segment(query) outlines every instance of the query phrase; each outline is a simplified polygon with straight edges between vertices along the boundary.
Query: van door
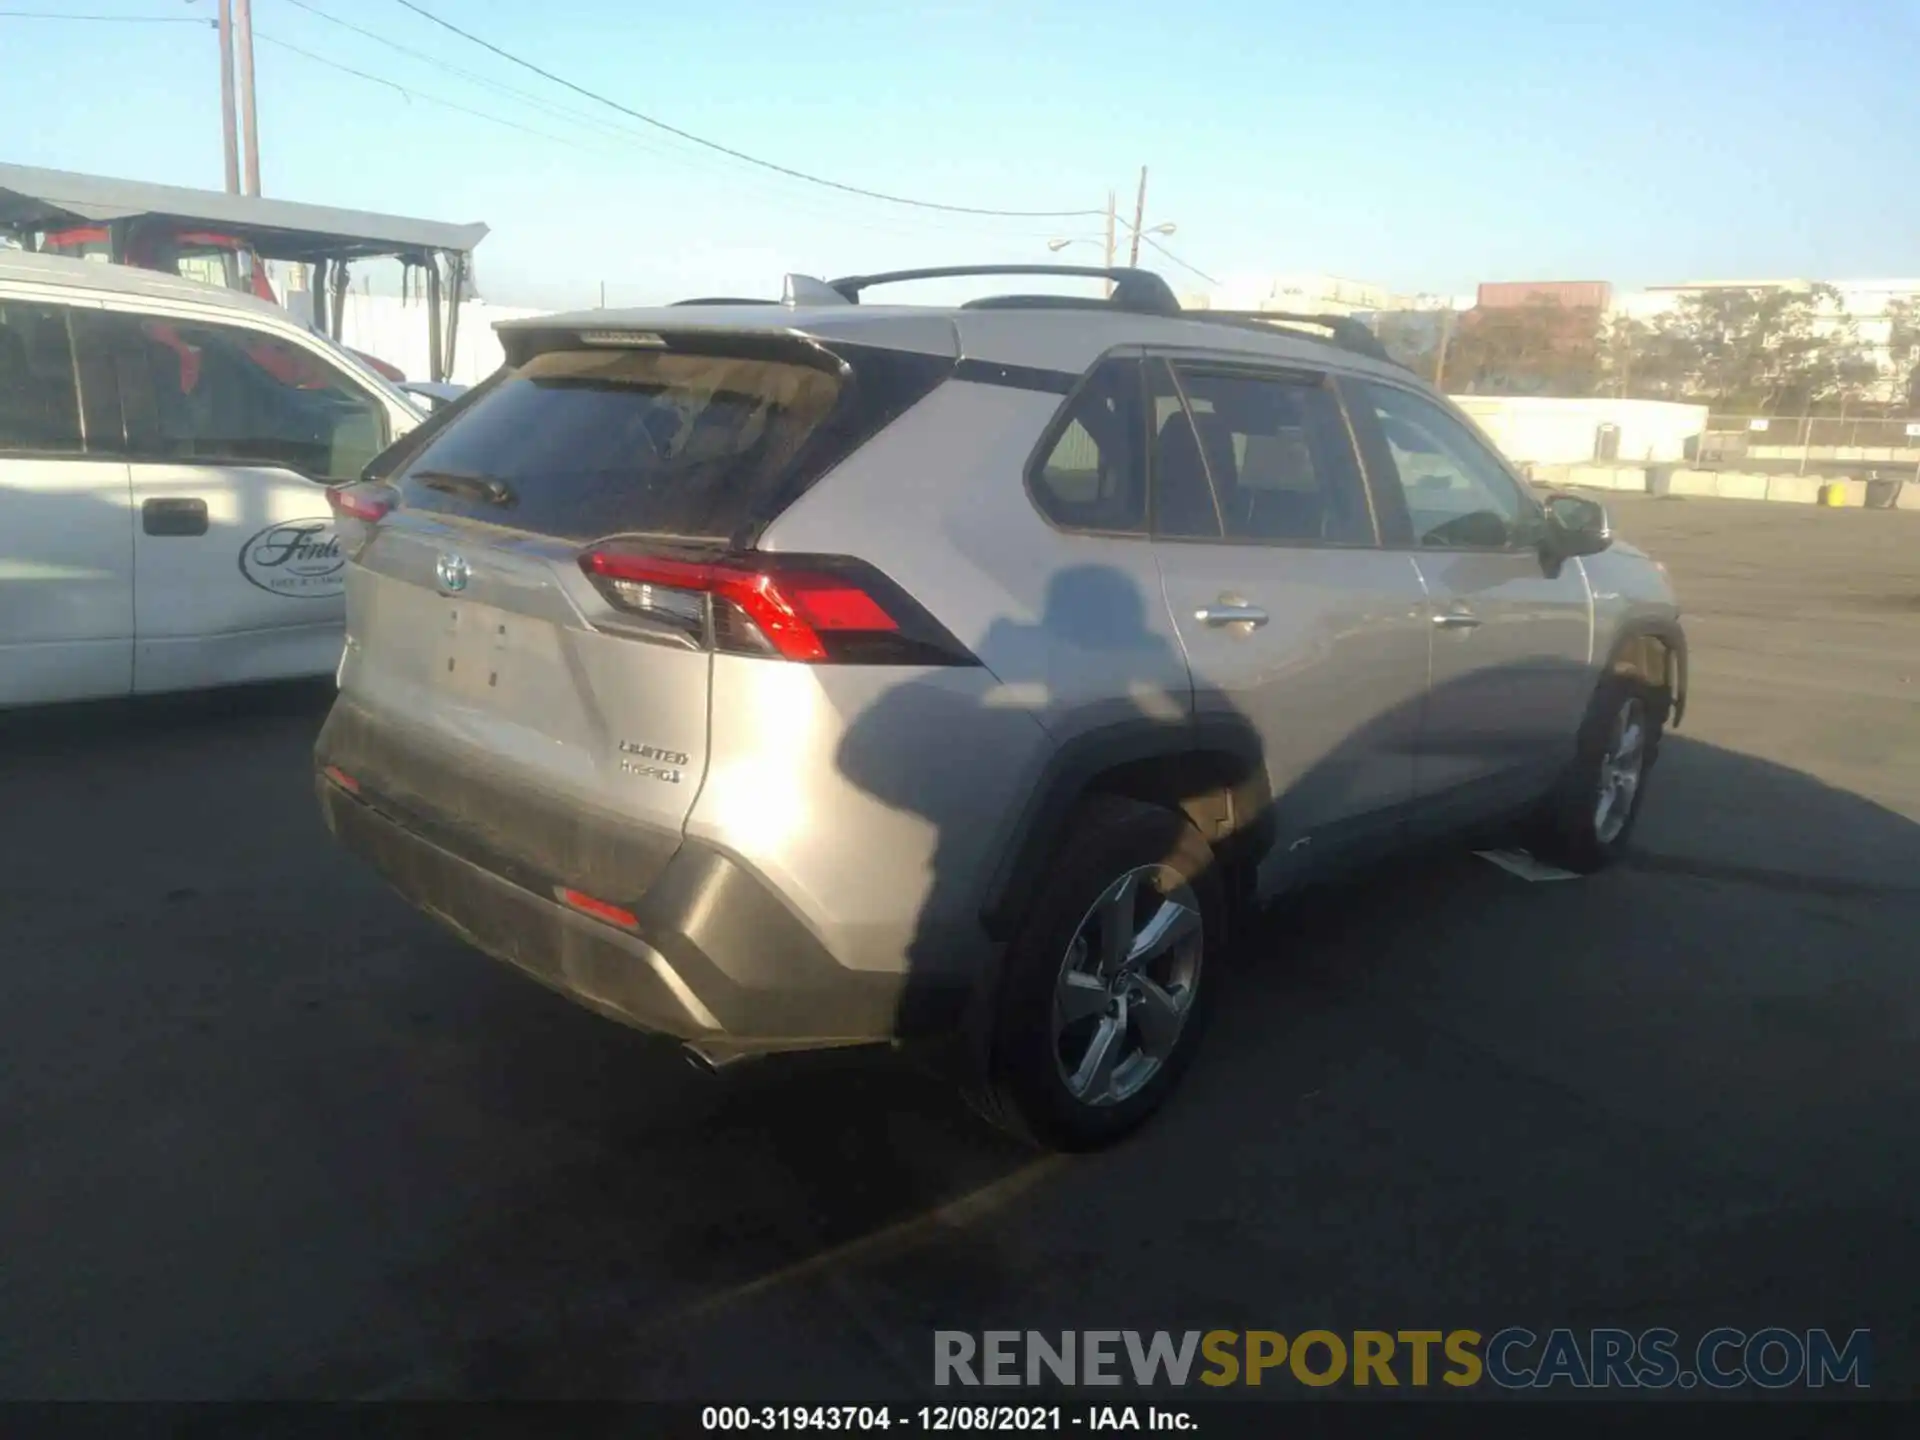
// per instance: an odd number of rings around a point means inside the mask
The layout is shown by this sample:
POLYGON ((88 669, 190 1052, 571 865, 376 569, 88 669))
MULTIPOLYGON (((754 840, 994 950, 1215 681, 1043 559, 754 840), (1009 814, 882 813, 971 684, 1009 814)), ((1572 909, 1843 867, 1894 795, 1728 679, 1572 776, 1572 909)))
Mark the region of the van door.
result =
POLYGON ((28 704, 125 695, 131 687, 134 625, 132 532, 128 466, 118 455, 118 435, 105 437, 98 458, 82 410, 72 321, 89 309, 0 296, 0 705, 28 704))
POLYGON ((111 315, 130 446, 135 590, 134 689, 142 693, 335 673, 345 633, 344 564, 324 490, 329 484, 355 479, 390 436, 387 407, 319 353, 266 330, 156 314, 111 315))

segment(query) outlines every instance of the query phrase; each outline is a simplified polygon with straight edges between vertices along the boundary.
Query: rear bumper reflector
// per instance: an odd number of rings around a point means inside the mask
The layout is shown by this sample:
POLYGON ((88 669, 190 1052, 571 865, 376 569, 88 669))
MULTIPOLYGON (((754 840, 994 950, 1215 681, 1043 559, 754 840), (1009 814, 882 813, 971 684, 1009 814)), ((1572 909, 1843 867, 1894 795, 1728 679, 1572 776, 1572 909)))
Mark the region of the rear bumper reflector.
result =
POLYGON ((328 765, 322 768, 322 774, 329 780, 350 793, 357 795, 360 791, 360 784, 356 779, 336 766, 328 765))
POLYGON ((562 903, 585 915, 628 930, 638 930, 639 923, 634 913, 576 890, 565 888, 558 888, 555 893, 562 903))

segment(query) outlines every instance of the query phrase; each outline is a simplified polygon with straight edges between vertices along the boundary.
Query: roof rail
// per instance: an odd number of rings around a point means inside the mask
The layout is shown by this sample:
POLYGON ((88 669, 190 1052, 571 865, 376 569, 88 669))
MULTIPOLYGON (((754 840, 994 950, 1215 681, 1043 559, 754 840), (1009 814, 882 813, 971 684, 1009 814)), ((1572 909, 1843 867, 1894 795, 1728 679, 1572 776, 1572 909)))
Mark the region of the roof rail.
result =
POLYGON ((722 297, 701 297, 672 302, 672 308, 687 306, 725 306, 778 304, 779 302, 766 299, 762 297, 722 297))
MULTIPOLYGON (((1267 330, 1277 327, 1305 327, 1327 333, 1303 337, 1389 364, 1399 365, 1366 324, 1348 315, 1253 310, 1185 309, 1167 282, 1154 272, 1134 267, 1103 267, 1049 264, 985 264, 920 268, 841 277, 830 281, 794 272, 784 278, 782 305, 858 305, 863 291, 876 286, 924 280, 992 276, 1052 276, 1107 280, 1113 287, 1108 297, 1032 294, 992 296, 965 302, 962 309, 1102 309, 1267 330)), ((769 304, 774 302, 732 297, 680 300, 680 306, 769 304)))
POLYGON ((1111 308, 1136 313, 1176 317, 1182 313, 1176 294, 1157 273, 1132 267, 1101 267, 1037 264, 991 264, 987 265, 934 267, 843 277, 827 282, 829 287, 848 303, 858 303, 861 292, 874 286, 920 280, 1005 275, 1032 276, 1058 276, 1108 280, 1115 287, 1107 303, 1111 308))
POLYGON ((983 297, 963 302, 960 308, 964 310, 1038 310, 1043 309, 1066 310, 1109 310, 1113 308, 1110 300, 1101 297, 1034 294, 1011 294, 983 297))
POLYGON ((1346 315, 1250 310, 1195 309, 1184 312, 1185 318, 1245 325, 1313 326, 1328 331, 1332 342, 1345 350, 1389 363, 1396 363, 1377 337, 1364 323, 1346 315))

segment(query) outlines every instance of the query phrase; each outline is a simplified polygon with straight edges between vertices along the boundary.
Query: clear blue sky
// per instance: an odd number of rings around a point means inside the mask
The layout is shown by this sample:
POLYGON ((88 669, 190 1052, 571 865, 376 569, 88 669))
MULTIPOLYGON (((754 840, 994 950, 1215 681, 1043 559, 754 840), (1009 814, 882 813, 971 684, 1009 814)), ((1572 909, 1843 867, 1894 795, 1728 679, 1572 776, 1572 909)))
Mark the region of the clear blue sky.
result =
MULTIPOLYGON (((848 0, 808 6, 769 0, 421 0, 430 9, 578 83, 725 144, 863 186, 956 203, 1015 209, 1098 209, 1150 165, 1149 222, 1175 221, 1172 250, 1208 273, 1329 272, 1412 291, 1460 291, 1492 279, 1609 279, 1622 286, 1706 277, 1915 275, 1920 262, 1920 4, 1912 0, 1685 0, 1264 3, 1260 1, 848 0)), ((838 195, 743 166, 659 136, 456 38, 390 0, 311 0, 333 15, 595 123, 545 111, 402 54, 278 0, 254 0, 258 32, 409 87, 544 132, 538 136, 401 95, 262 41, 256 54, 266 194, 492 226, 477 259, 484 293, 503 304, 589 305, 603 280, 611 303, 644 303, 699 292, 766 293, 789 268, 817 273, 972 260, 1045 260, 1050 236, 1096 236, 1101 222, 951 218, 838 195)), ((0 159, 214 188, 222 182, 216 51, 211 31, 180 25, 105 25, 0 19, 0 159)), ((215 0, 0 0, 0 8, 210 17, 215 0)))

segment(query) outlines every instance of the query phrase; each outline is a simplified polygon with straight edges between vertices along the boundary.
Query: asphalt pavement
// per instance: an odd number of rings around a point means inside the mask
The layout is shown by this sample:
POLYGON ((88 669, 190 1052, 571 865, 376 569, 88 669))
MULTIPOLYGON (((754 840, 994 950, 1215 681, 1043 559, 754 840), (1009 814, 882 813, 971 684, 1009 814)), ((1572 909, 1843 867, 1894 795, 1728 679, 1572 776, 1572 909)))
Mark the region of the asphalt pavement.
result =
POLYGON ((1614 504, 1617 527, 1672 566, 1695 648, 1693 707, 1655 775, 1633 861, 1587 882, 1528 883, 1464 853, 1401 864, 1279 908, 1246 946, 1207 1050, 1168 1112, 1130 1143, 1098 1157, 1039 1161, 984 1128, 936 1083, 868 1057, 830 1056, 716 1077, 468 952, 327 843, 311 796, 307 757, 328 697, 298 689, 5 717, 0 735, 0 1397, 111 1398, 594 1396, 853 1400, 916 1395, 930 1383, 933 1330, 1673 1327, 1872 1329, 1877 1393, 1914 1393, 1920 1202, 1920 515, 1633 497, 1614 504))

